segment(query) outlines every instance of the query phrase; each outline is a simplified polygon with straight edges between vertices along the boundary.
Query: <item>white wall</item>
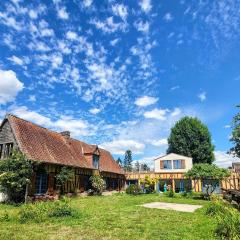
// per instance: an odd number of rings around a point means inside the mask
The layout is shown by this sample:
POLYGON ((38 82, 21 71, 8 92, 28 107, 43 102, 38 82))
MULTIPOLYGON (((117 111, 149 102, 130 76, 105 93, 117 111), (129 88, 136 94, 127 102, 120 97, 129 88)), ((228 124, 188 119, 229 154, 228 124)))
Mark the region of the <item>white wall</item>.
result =
MULTIPOLYGON (((169 154, 162 157, 160 157, 156 159, 155 160, 154 166, 155 172, 160 173, 166 173, 175 172, 184 173, 191 169, 192 167, 192 158, 187 157, 175 154, 169 154), (172 160, 170 161, 177 160, 185 160, 185 169, 161 169, 160 166, 160 161, 164 161, 162 160, 172 160)), ((173 168, 173 164, 172 162, 172 166, 173 168)))

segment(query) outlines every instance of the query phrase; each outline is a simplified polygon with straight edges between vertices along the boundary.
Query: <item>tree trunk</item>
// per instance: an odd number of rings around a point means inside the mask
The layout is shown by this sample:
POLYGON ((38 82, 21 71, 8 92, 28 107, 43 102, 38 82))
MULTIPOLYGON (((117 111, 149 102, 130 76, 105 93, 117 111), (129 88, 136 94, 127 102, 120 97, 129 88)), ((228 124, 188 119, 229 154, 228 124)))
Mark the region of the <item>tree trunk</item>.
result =
POLYGON ((27 203, 28 191, 28 184, 26 184, 25 193, 25 198, 24 196, 25 205, 27 203))

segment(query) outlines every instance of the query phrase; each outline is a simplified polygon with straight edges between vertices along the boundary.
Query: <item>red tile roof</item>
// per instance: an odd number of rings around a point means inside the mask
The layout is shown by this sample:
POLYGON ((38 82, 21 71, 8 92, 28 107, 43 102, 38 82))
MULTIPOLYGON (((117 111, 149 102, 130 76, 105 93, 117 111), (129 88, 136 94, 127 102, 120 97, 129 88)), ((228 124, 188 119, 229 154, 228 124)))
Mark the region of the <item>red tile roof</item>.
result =
MULTIPOLYGON (((97 145, 91 145, 81 141, 71 138, 67 138, 63 136, 59 133, 53 131, 39 126, 30 122, 17 117, 13 115, 8 114, 6 118, 7 118, 12 128, 18 144, 20 149, 28 158, 32 160, 45 162, 55 164, 65 165, 83 168, 94 169, 93 165, 91 160, 84 155, 86 154, 93 154, 97 149, 97 145)), ((100 155, 99 166, 100 171, 103 171, 116 173, 123 174, 122 170, 113 158, 111 154, 107 151, 99 148, 100 155)))

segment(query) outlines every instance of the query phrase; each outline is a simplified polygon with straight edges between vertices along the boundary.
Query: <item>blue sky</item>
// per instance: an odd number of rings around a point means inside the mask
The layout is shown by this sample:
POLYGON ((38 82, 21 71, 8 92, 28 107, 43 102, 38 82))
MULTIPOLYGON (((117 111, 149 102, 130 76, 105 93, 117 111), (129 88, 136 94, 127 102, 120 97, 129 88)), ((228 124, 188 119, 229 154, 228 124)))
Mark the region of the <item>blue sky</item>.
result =
POLYGON ((231 132, 230 123, 236 111, 235 105, 239 104, 240 74, 240 2, 236 0, 202 1, 163 1, 159 0, 121 1, 72 0, 37 1, 12 0, 0 2, 0 116, 2 119, 7 111, 56 131, 70 130, 74 137, 91 143, 97 144, 111 151, 115 157, 122 156, 126 149, 131 149, 135 160, 152 164, 152 159, 164 153, 167 147, 167 139, 170 129, 178 119, 186 115, 199 117, 211 130, 217 163, 221 166, 230 165, 232 158, 225 154, 230 147, 229 138, 231 132))

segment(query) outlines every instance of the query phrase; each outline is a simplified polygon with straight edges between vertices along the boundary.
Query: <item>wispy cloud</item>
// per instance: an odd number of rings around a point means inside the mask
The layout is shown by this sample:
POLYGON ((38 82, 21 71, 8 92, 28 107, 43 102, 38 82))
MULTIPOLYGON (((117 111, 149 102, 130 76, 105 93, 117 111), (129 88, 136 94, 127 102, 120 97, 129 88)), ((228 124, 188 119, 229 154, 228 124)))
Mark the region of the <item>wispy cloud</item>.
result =
POLYGON ((148 106, 154 104, 158 101, 158 98, 146 96, 142 96, 144 97, 137 98, 135 102, 136 105, 139 106, 143 107, 148 106))

